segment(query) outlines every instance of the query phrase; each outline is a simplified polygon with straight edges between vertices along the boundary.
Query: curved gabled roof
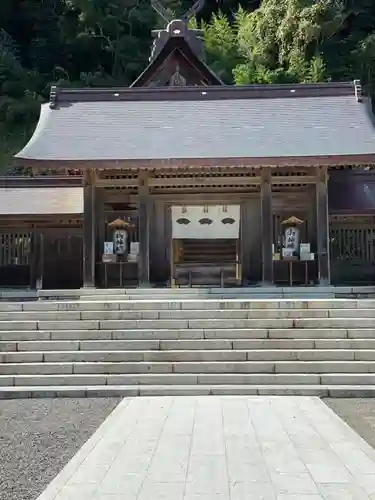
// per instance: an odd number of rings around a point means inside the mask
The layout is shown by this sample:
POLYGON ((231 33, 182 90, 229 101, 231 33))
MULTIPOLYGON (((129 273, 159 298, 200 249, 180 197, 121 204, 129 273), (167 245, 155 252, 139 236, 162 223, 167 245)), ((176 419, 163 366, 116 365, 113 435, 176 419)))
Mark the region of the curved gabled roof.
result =
POLYGON ((50 161, 128 161, 134 164, 144 162, 165 162, 169 164, 210 159, 218 164, 222 161, 246 164, 248 159, 271 165, 279 161, 300 160, 306 163, 309 158, 325 158, 331 163, 340 156, 340 164, 375 162, 375 132, 372 113, 368 100, 356 100, 353 84, 320 84, 277 86, 272 85, 241 87, 206 87, 151 89, 116 89, 58 90, 53 105, 43 104, 39 122, 31 140, 16 157, 23 160, 50 161))

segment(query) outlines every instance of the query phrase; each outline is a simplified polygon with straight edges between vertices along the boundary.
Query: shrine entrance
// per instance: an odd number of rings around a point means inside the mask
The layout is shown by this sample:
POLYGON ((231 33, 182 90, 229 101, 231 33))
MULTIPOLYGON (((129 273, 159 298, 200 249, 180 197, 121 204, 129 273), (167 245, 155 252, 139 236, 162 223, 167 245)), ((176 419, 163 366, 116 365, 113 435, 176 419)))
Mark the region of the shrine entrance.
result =
POLYGON ((193 206, 171 206, 172 228, 171 257, 171 280, 172 286, 236 286, 241 285, 240 217, 240 205, 197 205, 193 206))

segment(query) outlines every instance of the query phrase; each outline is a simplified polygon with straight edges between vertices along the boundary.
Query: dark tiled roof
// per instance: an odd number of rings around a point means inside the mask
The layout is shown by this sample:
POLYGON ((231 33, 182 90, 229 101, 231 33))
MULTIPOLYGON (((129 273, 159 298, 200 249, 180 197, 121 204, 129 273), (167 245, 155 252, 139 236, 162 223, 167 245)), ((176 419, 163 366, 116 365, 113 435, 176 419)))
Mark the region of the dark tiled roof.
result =
POLYGON ((58 215, 83 214, 83 187, 30 187, 21 188, 6 187, 0 187, 0 215, 33 215, 54 214, 58 215))
POLYGON ((43 106, 37 129, 29 143, 16 157, 23 159, 38 160, 131 160, 135 162, 145 160, 173 160, 238 158, 286 158, 375 155, 375 133, 372 113, 367 99, 357 101, 352 83, 307 85, 256 85, 248 87, 203 87, 156 89, 95 89, 55 91, 54 102, 43 106))

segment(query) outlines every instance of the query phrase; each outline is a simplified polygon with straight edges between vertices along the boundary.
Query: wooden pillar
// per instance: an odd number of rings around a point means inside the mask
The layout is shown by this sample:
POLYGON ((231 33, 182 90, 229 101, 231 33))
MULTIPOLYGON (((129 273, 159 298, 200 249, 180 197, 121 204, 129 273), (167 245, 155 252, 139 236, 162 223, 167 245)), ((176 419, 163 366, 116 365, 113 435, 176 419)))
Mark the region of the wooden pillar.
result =
POLYGON ((138 272, 138 276, 139 286, 149 286, 150 254, 150 246, 149 242, 150 234, 150 201, 147 172, 143 172, 139 174, 138 191, 138 213, 139 249, 138 272))
POLYGON ((102 265, 102 261, 104 249, 105 233, 105 223, 104 200, 104 188, 96 188, 95 194, 96 228, 96 252, 95 250, 97 264, 95 268, 96 272, 95 278, 95 282, 97 287, 104 287, 104 266, 102 265))
POLYGON ((262 168, 261 173, 261 233, 262 255, 262 285, 273 285, 273 257, 272 253, 273 235, 273 225, 272 202, 272 194, 271 171, 269 168, 262 168))
POLYGON ((31 236, 31 251, 30 274, 30 287, 37 290, 41 289, 43 285, 43 235, 35 229, 31 236))
POLYGON ((95 171, 86 168, 84 175, 84 209, 83 232, 83 287, 95 287, 95 258, 96 254, 95 249, 96 236, 95 217, 95 171))
POLYGON ((150 274, 152 281, 160 285, 168 282, 169 276, 169 267, 167 261, 167 249, 170 242, 166 239, 165 202, 161 201, 155 201, 153 205, 153 210, 152 225, 150 233, 151 234, 150 247, 150 267, 151 265, 150 274))
POLYGON ((38 270, 36 284, 36 290, 43 289, 44 269, 44 261, 45 249, 44 251, 45 243, 45 236, 42 232, 38 236, 38 246, 40 250, 40 252, 38 260, 38 264, 37 268, 38 270))
POLYGON ((251 235, 252 231, 251 224, 251 220, 249 223, 249 199, 241 203, 240 228, 241 269, 241 280, 242 286, 248 285, 248 279, 250 272, 251 248, 251 235))
POLYGON ((318 281, 320 285, 330 285, 330 267, 329 244, 329 229, 328 206, 328 178, 327 167, 318 167, 317 170, 316 193, 316 204, 317 226, 317 253, 318 275, 318 281))

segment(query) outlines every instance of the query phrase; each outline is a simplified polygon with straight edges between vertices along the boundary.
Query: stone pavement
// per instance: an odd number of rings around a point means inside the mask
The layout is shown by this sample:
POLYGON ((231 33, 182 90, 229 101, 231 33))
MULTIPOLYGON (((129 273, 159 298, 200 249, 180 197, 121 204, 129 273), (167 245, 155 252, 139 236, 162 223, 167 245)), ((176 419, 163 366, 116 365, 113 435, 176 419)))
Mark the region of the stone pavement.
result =
POLYGON ((197 397, 131 398, 123 400, 110 416, 39 498, 39 500, 292 500, 363 500, 375 499, 375 451, 325 405, 320 399, 312 397, 210 397, 197 397))

